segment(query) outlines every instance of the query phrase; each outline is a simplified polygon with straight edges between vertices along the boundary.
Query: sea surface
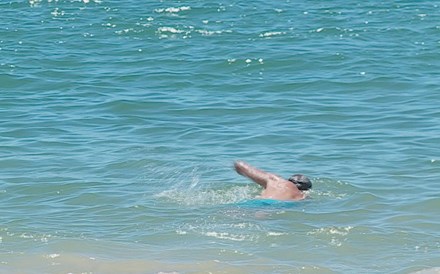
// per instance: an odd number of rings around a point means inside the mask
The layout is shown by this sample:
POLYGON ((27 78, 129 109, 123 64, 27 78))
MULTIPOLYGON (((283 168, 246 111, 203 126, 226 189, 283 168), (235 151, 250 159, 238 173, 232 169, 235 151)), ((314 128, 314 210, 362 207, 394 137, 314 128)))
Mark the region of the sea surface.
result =
POLYGON ((0 0, 0 273, 415 273, 440 273, 440 2, 423 0, 387 1, 318 1, 280 1, 190 0, 186 1, 84 0, 0 0), (262 189, 233 170, 234 160, 243 160, 261 169, 286 177, 296 173, 306 174, 314 182, 306 200, 285 206, 252 202, 262 189))

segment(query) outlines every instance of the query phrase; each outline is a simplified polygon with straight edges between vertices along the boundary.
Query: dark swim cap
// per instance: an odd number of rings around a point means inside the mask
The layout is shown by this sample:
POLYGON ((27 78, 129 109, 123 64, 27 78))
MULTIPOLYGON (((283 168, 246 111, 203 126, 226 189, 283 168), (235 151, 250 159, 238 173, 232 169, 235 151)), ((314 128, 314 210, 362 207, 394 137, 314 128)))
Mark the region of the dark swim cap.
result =
POLYGON ((298 187, 298 189, 302 191, 307 190, 312 188, 312 183, 309 178, 301 174, 294 174, 296 175, 292 175, 288 180, 293 183, 298 187))

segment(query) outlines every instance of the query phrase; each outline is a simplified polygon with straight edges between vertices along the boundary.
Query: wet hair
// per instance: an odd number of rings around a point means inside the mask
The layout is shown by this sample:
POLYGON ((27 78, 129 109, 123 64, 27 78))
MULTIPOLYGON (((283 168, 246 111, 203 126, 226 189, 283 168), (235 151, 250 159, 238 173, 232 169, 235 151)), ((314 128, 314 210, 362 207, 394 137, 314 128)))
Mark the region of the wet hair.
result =
POLYGON ((308 190, 312 188, 312 184, 311 180, 307 177, 301 174, 294 174, 296 175, 292 175, 288 180, 297 186, 299 190, 303 191, 308 190))

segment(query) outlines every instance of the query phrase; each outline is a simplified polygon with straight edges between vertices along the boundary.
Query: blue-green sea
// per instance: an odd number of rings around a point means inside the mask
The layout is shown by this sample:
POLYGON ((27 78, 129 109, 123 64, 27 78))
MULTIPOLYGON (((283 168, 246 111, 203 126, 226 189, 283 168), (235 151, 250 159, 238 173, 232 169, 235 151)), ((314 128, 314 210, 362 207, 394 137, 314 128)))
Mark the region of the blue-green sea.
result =
POLYGON ((152 0, 0 0, 0 273, 345 273, 440 273, 440 2, 423 0, 381 1, 323 1, 152 0), (233 165, 235 160, 244 160, 261 169, 286 177, 296 173, 306 174, 314 182, 306 200, 285 206, 250 203, 261 191, 260 186, 234 172, 233 165))

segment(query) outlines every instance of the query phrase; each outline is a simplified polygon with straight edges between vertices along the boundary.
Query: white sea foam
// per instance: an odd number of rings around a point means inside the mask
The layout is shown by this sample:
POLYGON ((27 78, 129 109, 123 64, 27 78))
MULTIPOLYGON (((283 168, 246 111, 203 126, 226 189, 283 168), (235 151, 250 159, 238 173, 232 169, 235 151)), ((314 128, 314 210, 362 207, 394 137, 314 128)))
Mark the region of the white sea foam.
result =
POLYGON ((157 13, 178 13, 178 12, 191 10, 191 7, 187 6, 183 6, 181 7, 174 7, 164 8, 160 8, 153 10, 157 13))
POLYGON ((66 13, 58 8, 55 8, 54 11, 51 12, 51 14, 55 17, 66 15, 64 14, 66 13))
POLYGON ((195 30, 195 32, 199 33, 204 36, 209 36, 216 35, 224 33, 229 33, 232 31, 226 30, 227 31, 219 30, 215 31, 203 30, 195 30))
POLYGON ((245 235, 233 234, 225 232, 219 232, 211 231, 213 232, 208 232, 204 233, 204 235, 220 239, 225 239, 235 241, 243 241, 247 239, 245 238, 249 238, 245 235))
POLYGON ((328 244, 332 246, 341 247, 346 240, 345 236, 347 236, 352 229, 354 227, 348 226, 346 227, 327 227, 316 229, 312 231, 307 233, 307 235, 312 235, 318 238, 322 238, 328 241, 328 244))
POLYGON ((288 235, 288 233, 280 232, 269 232, 268 231, 267 236, 279 236, 288 235))
POLYGON ((159 27, 158 30, 159 33, 166 33, 166 32, 174 34, 180 33, 184 33, 186 31, 178 29, 171 27, 159 27))
MULTIPOLYGON (((99 4, 103 2, 100 0, 72 0, 68 2, 78 2, 86 4, 89 4, 91 2, 99 4)), ((29 2, 30 6, 34 7, 39 5, 43 3, 45 1, 41 0, 29 0, 29 2)), ((55 3, 59 2, 59 0, 46 0, 47 3, 55 3)))
POLYGON ((270 37, 282 35, 286 34, 286 32, 276 31, 272 31, 274 32, 265 32, 260 34, 259 36, 262 37, 270 37))
POLYGON ((55 254, 50 254, 45 256, 45 257, 50 259, 54 259, 61 256, 62 255, 58 254, 54 253, 55 254))
POLYGON ((344 236, 348 234, 353 227, 349 226, 345 227, 332 227, 320 228, 307 233, 307 234, 311 235, 318 234, 337 235, 341 235, 344 236))

